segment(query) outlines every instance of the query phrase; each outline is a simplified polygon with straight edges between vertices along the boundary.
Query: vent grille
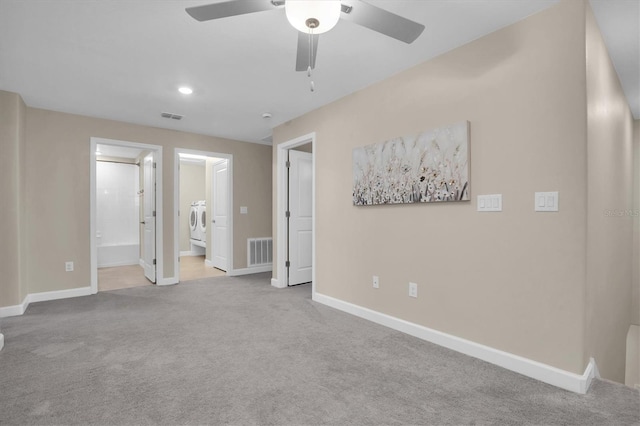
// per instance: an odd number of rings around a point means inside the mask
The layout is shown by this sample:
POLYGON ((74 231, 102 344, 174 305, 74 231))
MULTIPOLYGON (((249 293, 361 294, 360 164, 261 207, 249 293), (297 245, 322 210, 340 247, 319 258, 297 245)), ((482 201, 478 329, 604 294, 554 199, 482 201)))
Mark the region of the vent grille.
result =
POLYGON ((181 120, 184 116, 182 115, 166 112, 162 112, 161 115, 161 117, 171 119, 177 120, 181 120))
POLYGON ((273 246, 272 237, 267 238, 254 238, 248 239, 248 254, 247 258, 249 267, 267 265, 272 264, 272 254, 273 246))

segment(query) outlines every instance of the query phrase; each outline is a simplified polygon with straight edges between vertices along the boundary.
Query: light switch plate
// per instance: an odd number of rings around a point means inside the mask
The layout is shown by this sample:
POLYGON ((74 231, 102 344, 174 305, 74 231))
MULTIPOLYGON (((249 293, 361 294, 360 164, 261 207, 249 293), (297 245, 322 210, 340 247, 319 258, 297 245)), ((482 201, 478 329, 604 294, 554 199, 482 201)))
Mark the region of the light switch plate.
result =
POLYGON ((555 212, 559 211, 559 194, 556 190, 555 192, 536 192, 534 200, 535 211, 546 212, 555 212))
POLYGON ((410 282, 409 285, 409 296, 412 297, 417 298, 418 296, 418 291, 417 284, 412 282, 410 282))
POLYGON ((477 195, 477 211, 484 212, 497 212, 502 211, 502 194, 494 194, 490 195, 477 195))
POLYGON ((240 209, 240 214, 248 214, 248 208, 245 206, 241 206, 240 209))

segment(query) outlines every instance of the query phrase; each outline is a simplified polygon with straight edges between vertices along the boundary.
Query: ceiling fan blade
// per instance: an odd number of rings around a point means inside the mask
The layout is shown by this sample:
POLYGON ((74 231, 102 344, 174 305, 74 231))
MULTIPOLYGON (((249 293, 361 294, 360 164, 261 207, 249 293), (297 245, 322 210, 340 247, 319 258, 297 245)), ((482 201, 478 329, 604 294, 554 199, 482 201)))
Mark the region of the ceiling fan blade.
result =
POLYGON ((355 23, 383 34, 409 44, 419 37, 425 27, 421 24, 410 20, 395 14, 362 1, 355 1, 352 7, 342 7, 343 13, 341 18, 355 23))
POLYGON ((205 21, 239 15, 270 10, 277 8, 280 2, 274 2, 267 0, 228 0, 228 1, 186 8, 186 12, 195 19, 199 21, 205 21))
MULTIPOLYGON (((310 45, 309 34, 301 32, 298 32, 298 44, 297 48, 296 71, 307 71, 309 66, 310 54, 310 45)), ((312 50, 311 67, 313 70, 315 67, 319 35, 311 35, 312 50)))

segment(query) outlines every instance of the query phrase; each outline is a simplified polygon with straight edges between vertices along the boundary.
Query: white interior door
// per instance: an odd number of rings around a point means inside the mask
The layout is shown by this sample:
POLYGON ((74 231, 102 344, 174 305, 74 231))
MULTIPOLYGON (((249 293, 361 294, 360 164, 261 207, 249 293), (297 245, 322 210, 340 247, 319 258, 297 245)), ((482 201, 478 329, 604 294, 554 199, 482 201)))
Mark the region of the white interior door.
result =
POLYGON ((142 258, 145 276, 152 282, 156 283, 156 245, 155 240, 156 234, 155 189, 156 185, 154 161, 154 153, 151 153, 144 158, 143 167, 143 174, 144 178, 143 187, 143 203, 144 229, 143 236, 144 240, 143 245, 143 254, 142 258))
POLYGON ((214 267, 227 272, 228 266, 228 219, 230 212, 228 186, 228 160, 224 160, 213 165, 212 199, 213 205, 208 209, 211 209, 212 262, 214 267))
POLYGON ((289 208, 288 243, 288 286, 312 282, 312 277, 312 157, 311 153, 289 150, 289 160, 290 164, 288 184, 289 208))

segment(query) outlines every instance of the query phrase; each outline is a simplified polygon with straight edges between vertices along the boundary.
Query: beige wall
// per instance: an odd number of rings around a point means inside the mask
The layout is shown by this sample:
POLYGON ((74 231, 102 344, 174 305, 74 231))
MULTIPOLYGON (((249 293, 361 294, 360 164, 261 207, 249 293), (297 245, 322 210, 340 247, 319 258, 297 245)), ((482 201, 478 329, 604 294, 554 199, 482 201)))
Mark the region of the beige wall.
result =
POLYGON ((26 294, 24 278, 24 268, 21 262, 22 243, 21 239, 24 229, 23 215, 24 211, 23 204, 24 173, 20 166, 24 163, 25 127, 25 116, 26 108, 24 103, 19 95, 0 90, 0 196, 3 201, 3 206, 0 210, 0 232, 2 242, 0 249, 0 269, 2 276, 0 283, 0 306, 14 305, 20 303, 26 294))
MULTIPOLYGON (((263 196, 271 192, 270 172, 272 147, 187 133, 31 108, 26 108, 26 159, 25 220, 30 225, 24 237, 27 267, 26 280, 29 293, 84 287, 90 285, 89 232, 89 158, 90 138, 95 137, 159 145, 163 146, 164 225, 164 245, 163 249, 165 277, 173 277, 173 249, 174 151, 175 147, 232 154, 234 161, 234 212, 238 212, 242 200, 251 200, 253 214, 249 220, 255 220, 251 227, 242 227, 247 218, 234 218, 235 268, 246 268, 246 241, 257 227, 263 234, 270 234, 271 214, 270 198, 263 196), (64 263, 67 259, 75 262, 75 272, 64 272, 64 263)), ((17 303, 14 295, 9 302, 2 302, 3 307, 17 303)))
POLYGON ((609 58, 605 45, 590 7, 586 7, 586 26, 587 111, 588 121, 588 198, 586 316, 586 355, 595 357, 601 376, 624 384, 627 333, 632 320, 633 184, 633 119, 615 70, 609 58))
POLYGON ((583 1, 564 1, 555 7, 471 43, 274 129, 274 145, 316 131, 316 286, 317 292, 579 374, 584 371, 584 289, 586 266, 587 177, 584 12, 583 1), (447 125, 462 120, 470 121, 471 202, 423 205, 353 207, 352 202, 352 148, 447 125), (534 191, 560 191, 559 213, 534 213, 534 191), (503 193, 503 213, 477 213, 475 202, 476 195, 503 193), (409 280, 419 284, 419 298, 413 299, 407 296, 409 280), (380 289, 372 289, 372 275, 380 276, 380 289))
MULTIPOLYGON (((190 209, 192 201, 205 200, 205 163, 197 164, 186 162, 182 162, 180 166, 180 251, 190 251, 190 209)), ((207 205, 210 206, 209 202, 207 205)))
POLYGON ((634 176, 633 180, 634 184, 634 212, 639 212, 638 216, 634 216, 633 229, 633 257, 632 296, 633 303, 632 310, 632 323, 639 326, 640 324, 640 119, 634 121, 634 129, 633 133, 634 139, 634 176))

